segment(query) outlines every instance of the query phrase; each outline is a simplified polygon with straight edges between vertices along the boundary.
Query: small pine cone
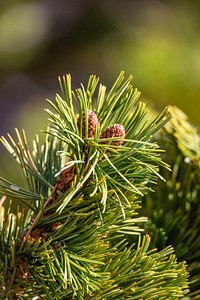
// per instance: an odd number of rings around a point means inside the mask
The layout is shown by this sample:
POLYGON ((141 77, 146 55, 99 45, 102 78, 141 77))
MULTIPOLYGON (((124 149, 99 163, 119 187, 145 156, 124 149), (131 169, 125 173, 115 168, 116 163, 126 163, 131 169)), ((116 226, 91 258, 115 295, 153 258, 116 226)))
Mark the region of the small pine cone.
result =
POLYGON ((57 189, 63 192, 67 190, 70 186, 74 178, 74 166, 71 167, 66 169, 64 169, 60 174, 60 178, 57 182, 57 189))
MULTIPOLYGON (((87 111, 88 119, 88 136, 89 138, 94 137, 94 133, 98 123, 98 119, 96 114, 93 111, 89 110, 87 111)), ((86 113, 82 112, 82 134, 83 140, 85 137, 85 114, 86 113)), ((80 121, 81 123, 80 115, 77 120, 77 125, 80 132, 80 121)))
POLYGON ((123 126, 124 125, 119 124, 116 124, 112 125, 107 128, 101 133, 100 138, 106 138, 119 137, 122 139, 120 140, 113 141, 112 140, 111 145, 118 146, 122 145, 123 141, 125 137, 125 130, 123 126))

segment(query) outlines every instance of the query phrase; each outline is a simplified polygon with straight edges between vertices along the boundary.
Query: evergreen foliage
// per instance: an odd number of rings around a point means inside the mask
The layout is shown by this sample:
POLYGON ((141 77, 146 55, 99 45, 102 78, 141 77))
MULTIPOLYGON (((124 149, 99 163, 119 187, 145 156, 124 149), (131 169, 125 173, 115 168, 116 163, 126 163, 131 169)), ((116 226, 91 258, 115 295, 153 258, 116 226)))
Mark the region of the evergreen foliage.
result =
POLYGON ((168 172, 162 169, 161 174, 167 179, 167 184, 164 184, 160 181, 153 194, 149 193, 145 198, 143 202, 143 213, 149 217, 149 221, 145 225, 152 238, 151 242, 151 246, 160 249, 169 245, 173 245, 176 255, 179 260, 186 260, 188 265, 188 269, 190 273, 190 292, 187 299, 200 299, 200 236, 199 232, 200 224, 200 208, 199 204, 200 194, 200 138, 198 128, 192 125, 185 114, 181 110, 176 107, 171 106, 169 109, 173 117, 159 133, 155 137, 162 148, 166 150, 163 159, 169 163, 172 168, 172 172, 168 172))
POLYGON ((19 186, 5 179, 0 179, 2 194, 14 200, 18 198, 27 208, 23 210, 20 206, 14 214, 12 210, 12 200, 8 208, 4 207, 5 196, 1 198, 0 241, 0 295, 1 299, 110 299, 179 299, 188 292, 188 275, 185 262, 178 262, 171 246, 158 250, 150 248, 150 236, 144 234, 141 224, 147 222, 147 218, 139 215, 140 197, 151 191, 153 185, 159 178, 164 181, 160 173, 160 168, 170 169, 168 165, 161 160, 162 151, 156 142, 152 142, 152 137, 172 118, 167 108, 152 120, 148 120, 148 110, 144 103, 139 102, 139 93, 131 84, 132 76, 125 80, 122 72, 109 91, 101 83, 97 90, 98 78, 90 76, 86 89, 83 85, 78 89, 72 92, 70 74, 59 79, 62 96, 56 95, 54 101, 48 101, 52 109, 46 109, 50 117, 50 124, 45 132, 46 138, 42 146, 37 135, 32 148, 27 143, 25 132, 16 130, 16 137, 1 137, 2 143, 21 166, 26 180, 26 186, 19 186), (135 242, 130 244, 130 236, 135 236, 135 242), (125 138, 123 133, 125 127, 125 138))

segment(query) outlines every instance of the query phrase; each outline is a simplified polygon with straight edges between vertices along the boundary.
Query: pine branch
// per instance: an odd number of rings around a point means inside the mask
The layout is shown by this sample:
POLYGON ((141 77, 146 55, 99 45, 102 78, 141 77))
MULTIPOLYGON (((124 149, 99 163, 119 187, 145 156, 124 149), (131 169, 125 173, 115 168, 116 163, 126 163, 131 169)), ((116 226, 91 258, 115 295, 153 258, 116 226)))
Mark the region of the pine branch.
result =
POLYGON ((157 137, 157 139, 162 148, 166 149, 164 158, 172 167, 172 173, 166 172, 162 169, 161 173, 166 178, 167 186, 160 183, 155 189, 155 193, 146 196, 143 207, 143 212, 151 219, 145 226, 152 237, 152 247, 157 247, 160 249, 168 245, 173 245, 176 254, 179 260, 186 260, 188 265, 188 269, 190 273, 191 291, 188 295, 189 299, 197 299, 200 292, 200 280, 199 273, 200 269, 199 265, 200 255, 199 251, 200 241, 199 229, 200 225, 200 209, 199 205, 200 185, 200 175, 199 162, 200 144, 199 129, 192 125, 185 114, 176 107, 168 107, 173 117, 157 137))
POLYGON ((0 256, 0 272, 2 279, 0 292, 1 298, 10 299, 123 299, 178 299, 187 292, 187 271, 184 263, 177 263, 171 247, 159 252, 148 250, 150 241, 148 236, 136 240, 136 244, 129 246, 130 236, 139 237, 143 230, 141 224, 147 221, 146 217, 139 216, 140 196, 152 189, 151 184, 156 182, 158 178, 163 178, 159 173, 159 167, 170 169, 161 159, 162 152, 156 142, 152 142, 152 137, 170 118, 169 111, 165 110, 151 121, 147 121, 147 107, 138 101, 139 92, 131 86, 131 76, 126 81, 122 72, 108 93, 102 84, 97 91, 98 78, 91 76, 86 87, 82 86, 78 89, 72 92, 70 75, 59 79, 62 96, 56 95, 54 102, 48 101, 53 111, 47 110, 51 122, 46 133, 45 143, 41 145, 37 136, 32 149, 27 144, 25 132, 16 130, 16 140, 9 135, 7 139, 2 137, 1 141, 20 165, 27 182, 27 187, 19 187, 5 179, 1 179, 2 192, 20 199, 28 204, 27 214, 21 213, 19 209, 16 215, 3 209, 1 215, 0 247, 4 250, 0 256))

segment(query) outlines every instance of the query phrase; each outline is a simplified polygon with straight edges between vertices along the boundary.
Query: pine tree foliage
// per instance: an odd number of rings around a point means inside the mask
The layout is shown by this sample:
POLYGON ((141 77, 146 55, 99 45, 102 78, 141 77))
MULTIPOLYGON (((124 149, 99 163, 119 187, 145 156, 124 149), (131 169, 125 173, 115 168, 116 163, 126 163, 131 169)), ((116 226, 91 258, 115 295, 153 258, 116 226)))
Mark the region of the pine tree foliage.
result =
POLYGON ((184 262, 178 262, 171 246, 158 251, 150 248, 150 236, 142 234, 141 224, 147 221, 146 217, 139 216, 140 197, 152 189, 151 185, 159 179, 164 180, 160 173, 160 167, 169 169, 168 165, 161 160, 162 151, 156 142, 151 141, 156 132, 167 123, 171 116, 167 109, 151 120, 148 120, 148 110, 144 103, 139 102, 139 93, 131 84, 132 76, 125 80, 122 72, 109 91, 102 84, 98 85, 98 77, 91 75, 85 88, 82 84, 76 91, 71 91, 71 79, 70 74, 59 79, 62 96, 56 95, 54 101, 48 101, 52 109, 47 109, 50 123, 45 133, 45 142, 41 144, 37 135, 32 147, 28 145, 25 131, 16 130, 16 138, 9 136, 1 138, 2 143, 21 166, 27 185, 20 186, 0 177, 1 190, 3 195, 0 204, 0 299, 6 299, 124 299, 180 299, 187 291, 188 287, 186 266, 184 262), (5 196, 14 200, 18 198, 26 208, 19 207, 15 213, 12 210, 12 200, 9 206, 5 206, 5 196), (135 243, 129 244, 128 236, 135 236, 135 243))
POLYGON ((176 254, 179 260, 186 260, 188 265, 188 269, 190 273, 190 292, 187 296, 187 299, 200 299, 200 236, 199 232, 200 224, 200 208, 199 204, 200 194, 200 137, 198 128, 191 124, 187 117, 181 110, 172 106, 168 108, 173 117, 156 137, 156 139, 162 148, 166 150, 163 159, 169 163, 172 168, 172 172, 168 172, 162 169, 161 174, 167 179, 167 185, 160 182, 155 189, 155 193, 146 195, 143 205, 143 211, 149 218, 149 222, 145 224, 152 238, 151 243, 152 247, 156 247, 162 249, 168 245, 173 245, 176 254), (156 197, 157 201, 153 201, 156 197))

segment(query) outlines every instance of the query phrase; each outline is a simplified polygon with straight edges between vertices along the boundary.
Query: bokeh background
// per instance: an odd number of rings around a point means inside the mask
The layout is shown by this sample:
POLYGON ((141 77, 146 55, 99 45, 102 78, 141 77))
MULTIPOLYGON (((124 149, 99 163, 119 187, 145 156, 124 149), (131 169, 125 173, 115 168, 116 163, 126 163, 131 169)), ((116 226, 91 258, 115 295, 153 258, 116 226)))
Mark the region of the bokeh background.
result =
MULTIPOLYGON (((85 83, 90 74, 97 74, 105 85, 111 86, 121 70, 125 70, 127 77, 131 73, 134 77, 134 84, 142 93, 141 99, 146 102, 154 109, 160 110, 170 103, 176 105, 186 113, 195 125, 200 126, 200 102, 199 98, 200 92, 200 1, 178 0, 174 1, 148 0, 75 0, 71 1, 67 0, 0 0, 0 134, 4 136, 7 132, 14 134, 13 128, 25 128, 30 141, 40 129, 45 129, 47 121, 47 116, 43 109, 47 106, 46 98, 53 99, 55 93, 59 91, 57 76, 71 73, 74 88, 78 87, 80 82, 85 83)), ((13 166, 10 157, 0 144, 0 175, 6 176, 8 173, 11 181, 16 171, 12 172, 13 166)))

